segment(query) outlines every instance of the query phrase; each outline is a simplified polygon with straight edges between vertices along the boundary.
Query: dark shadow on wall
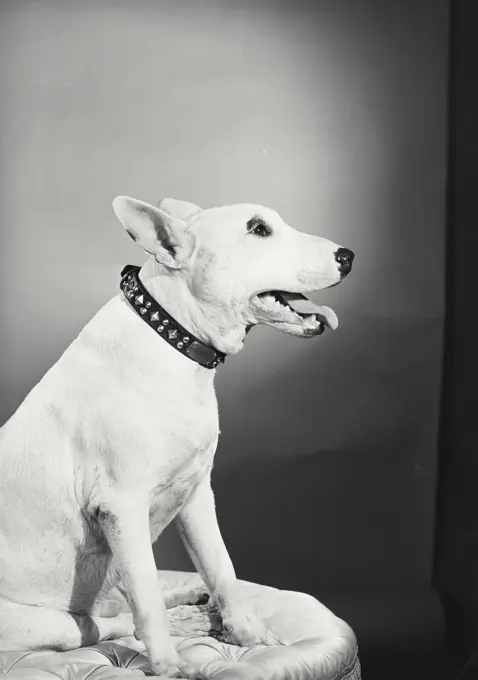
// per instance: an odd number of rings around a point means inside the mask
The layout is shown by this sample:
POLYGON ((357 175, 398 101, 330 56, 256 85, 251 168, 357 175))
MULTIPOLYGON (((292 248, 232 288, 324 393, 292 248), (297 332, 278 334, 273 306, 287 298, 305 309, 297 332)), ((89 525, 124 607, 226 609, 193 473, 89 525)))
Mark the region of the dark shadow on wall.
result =
POLYGON ((447 675, 454 680, 475 680, 478 676, 478 429, 476 388, 478 375, 478 323, 476 313, 476 253, 478 246, 478 212, 476 196, 478 181, 478 156, 476 143, 478 114, 478 43, 476 39, 476 27, 478 23, 478 4, 462 0, 452 2, 451 23, 449 126, 449 164, 447 238, 447 290, 444 379, 443 383, 442 418, 437 509, 435 582, 442 595, 445 607, 447 628, 447 675))
POLYGON ((413 563, 408 556, 417 554, 414 538, 406 529, 414 516, 413 504, 403 507, 400 488, 414 484, 405 467, 403 452, 397 451, 385 461, 380 452, 356 451, 352 456, 347 452, 320 451, 307 454, 297 453, 294 459, 246 458, 239 463, 216 467, 214 478, 219 519, 223 533, 240 577, 281 588, 317 592, 320 588, 360 586, 365 588, 414 581, 413 563), (370 489, 370 469, 374 470, 376 484, 370 489), (390 532, 390 525, 399 527, 395 533, 390 532), (364 551, 364 535, 369 537, 364 551))

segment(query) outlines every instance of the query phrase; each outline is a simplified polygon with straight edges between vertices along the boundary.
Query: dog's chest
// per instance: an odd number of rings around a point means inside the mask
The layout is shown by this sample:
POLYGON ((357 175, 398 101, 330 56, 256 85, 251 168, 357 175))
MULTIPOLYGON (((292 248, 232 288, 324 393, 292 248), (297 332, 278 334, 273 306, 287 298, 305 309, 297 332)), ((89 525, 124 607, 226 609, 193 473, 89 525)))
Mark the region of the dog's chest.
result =
POLYGON ((150 501, 150 529, 153 542, 165 527, 170 523, 181 509, 188 501, 201 481, 207 476, 212 468, 217 438, 206 443, 191 455, 177 468, 170 473, 167 480, 162 475, 151 490, 150 501))
POLYGON ((151 409, 149 418, 152 424, 149 428, 148 440, 150 452, 147 476, 149 480, 150 516, 150 528, 153 541, 172 520, 191 496, 198 485, 211 470, 219 433, 217 403, 214 393, 197 395, 193 392, 183 394, 183 398, 177 403, 174 399, 155 410, 155 418, 151 409))

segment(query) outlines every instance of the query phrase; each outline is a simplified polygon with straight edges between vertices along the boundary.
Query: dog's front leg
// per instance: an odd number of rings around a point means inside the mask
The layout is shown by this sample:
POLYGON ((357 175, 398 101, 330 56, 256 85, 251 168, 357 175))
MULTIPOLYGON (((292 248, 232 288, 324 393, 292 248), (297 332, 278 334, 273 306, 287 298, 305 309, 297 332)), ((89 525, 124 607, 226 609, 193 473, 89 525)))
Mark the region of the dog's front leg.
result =
POLYGON ((175 650, 169 633, 167 613, 158 578, 151 543, 148 506, 138 500, 121 496, 99 506, 97 516, 110 546, 120 578, 120 589, 131 607, 137 636, 145 644, 153 673, 170 677, 181 677, 193 680, 202 680, 204 676, 189 664, 182 661, 175 650))
POLYGON ((259 622, 240 596, 235 570, 222 537, 218 524, 213 493, 209 474, 198 486, 186 505, 181 510, 176 519, 176 524, 183 542, 196 568, 203 579, 212 597, 218 606, 223 619, 224 639, 229 642, 243 646, 251 646, 255 644, 280 644, 279 640, 259 622))

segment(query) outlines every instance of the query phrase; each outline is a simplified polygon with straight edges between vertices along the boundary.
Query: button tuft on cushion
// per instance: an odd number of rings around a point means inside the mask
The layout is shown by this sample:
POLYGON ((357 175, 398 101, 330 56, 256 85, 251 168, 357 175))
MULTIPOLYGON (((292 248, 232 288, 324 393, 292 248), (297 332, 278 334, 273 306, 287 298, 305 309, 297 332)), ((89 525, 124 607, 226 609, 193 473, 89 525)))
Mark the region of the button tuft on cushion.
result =
MULTIPOLYGON (((243 648, 228 644, 211 637, 173 637, 179 655, 214 680, 361 680, 356 638, 350 627, 314 598, 309 595, 276 589, 247 582, 240 582, 243 600, 247 600, 254 614, 283 644, 271 646, 258 645, 250 648, 243 648)), ((5 680, 109 680, 134 680, 150 674, 149 663, 142 644, 131 637, 66 652, 43 651, 35 652, 9 652, 0 654, 0 673, 8 675, 5 680)), ((202 583, 198 575, 184 572, 161 572, 161 576, 171 588, 202 583)))

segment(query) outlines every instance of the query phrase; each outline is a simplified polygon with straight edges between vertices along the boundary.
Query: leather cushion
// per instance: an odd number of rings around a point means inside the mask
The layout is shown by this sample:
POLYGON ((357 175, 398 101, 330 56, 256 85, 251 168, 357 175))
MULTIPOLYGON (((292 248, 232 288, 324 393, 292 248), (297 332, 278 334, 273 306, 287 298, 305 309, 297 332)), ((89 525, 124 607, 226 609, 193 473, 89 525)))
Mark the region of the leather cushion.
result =
MULTIPOLYGON (((360 680, 360 667, 355 636, 350 627, 314 598, 305 594, 280 590, 243 581, 241 585, 244 597, 250 602, 256 616, 285 644, 270 647, 260 646, 245 648, 227 644, 211 637, 175 637, 174 641, 180 656, 200 669, 208 677, 223 680, 360 680)), ((143 677, 151 673, 143 645, 133 638, 123 638, 67 652, 42 651, 32 652, 11 652, 0 654, 0 671, 9 676, 7 680, 53 680, 55 676, 66 680, 110 680, 117 678, 143 677)), ((198 575, 184 572, 160 572, 172 587, 201 582, 198 575)))

